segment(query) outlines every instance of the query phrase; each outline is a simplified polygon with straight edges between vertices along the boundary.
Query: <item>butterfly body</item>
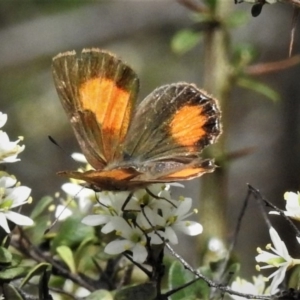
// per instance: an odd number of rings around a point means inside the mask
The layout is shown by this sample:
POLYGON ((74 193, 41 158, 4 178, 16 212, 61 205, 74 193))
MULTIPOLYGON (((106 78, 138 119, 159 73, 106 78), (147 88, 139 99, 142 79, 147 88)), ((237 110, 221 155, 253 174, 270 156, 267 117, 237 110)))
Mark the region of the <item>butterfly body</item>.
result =
POLYGON ((96 49, 87 49, 82 51, 81 56, 77 57, 74 51, 60 54, 53 59, 53 73, 55 84, 63 106, 70 119, 76 136, 83 153, 94 170, 84 172, 70 171, 59 172, 60 175, 83 180, 92 188, 96 190, 132 190, 145 187, 151 183, 170 182, 191 179, 213 171, 215 167, 213 161, 208 159, 204 160, 200 158, 200 154, 204 147, 215 142, 221 132, 220 113, 216 101, 194 85, 182 82, 166 85, 156 89, 137 105, 137 95, 139 87, 139 81, 133 70, 110 53, 96 49))

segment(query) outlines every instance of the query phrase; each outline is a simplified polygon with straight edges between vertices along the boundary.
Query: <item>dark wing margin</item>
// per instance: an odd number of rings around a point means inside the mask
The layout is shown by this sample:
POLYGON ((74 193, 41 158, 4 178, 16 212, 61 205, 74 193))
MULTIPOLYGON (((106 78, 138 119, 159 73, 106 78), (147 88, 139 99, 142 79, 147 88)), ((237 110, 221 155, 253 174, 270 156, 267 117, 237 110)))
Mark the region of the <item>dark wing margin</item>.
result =
POLYGON ((96 169, 102 169, 107 163, 113 159, 127 132, 137 97, 139 86, 139 82, 137 76, 133 70, 113 55, 107 52, 96 49, 84 49, 79 57, 75 51, 62 53, 53 58, 52 68, 55 85, 62 104, 70 120, 82 151, 91 165, 96 169))

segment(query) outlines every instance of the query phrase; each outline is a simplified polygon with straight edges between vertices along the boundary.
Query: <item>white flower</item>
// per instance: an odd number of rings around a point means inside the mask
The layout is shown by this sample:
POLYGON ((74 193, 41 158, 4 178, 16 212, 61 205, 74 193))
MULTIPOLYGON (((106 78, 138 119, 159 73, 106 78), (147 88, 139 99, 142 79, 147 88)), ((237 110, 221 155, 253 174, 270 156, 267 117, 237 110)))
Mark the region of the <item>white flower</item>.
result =
MULTIPOLYGON (((265 283, 265 279, 262 275, 257 276, 257 277, 253 276, 253 283, 247 281, 238 277, 233 281, 231 285, 231 289, 235 291, 247 294, 260 295, 267 295, 268 293, 268 289, 266 289, 265 283)), ((240 296, 234 295, 230 295, 230 297, 236 300, 242 300, 246 298, 240 296)))
POLYGON ((0 113, 0 128, 2 128, 5 124, 7 121, 7 114, 5 114, 1 112, 0 113))
POLYGON ((151 241, 153 243, 163 243, 161 237, 163 237, 171 243, 176 245, 178 242, 178 238, 175 231, 180 231, 188 235, 194 236, 202 233, 203 229, 201 224, 194 221, 183 220, 195 212, 189 212, 192 206, 192 198, 185 198, 181 201, 179 201, 178 207, 170 207, 167 209, 164 208, 160 211, 162 212, 162 216, 156 213, 152 210, 145 211, 146 219, 148 220, 152 220, 154 226, 162 227, 158 232, 158 240, 153 235, 151 241))
POLYGON ((55 212, 55 217, 59 219, 60 221, 64 220, 72 215, 73 215, 74 210, 82 214, 86 214, 90 209, 94 203, 96 198, 95 193, 93 190, 85 188, 75 182, 79 181, 71 179, 72 182, 67 183, 63 184, 61 188, 67 195, 71 197, 66 200, 61 200, 62 204, 57 205, 55 212), (76 200, 78 201, 71 201, 76 200))
MULTIPOLYGON (((296 220, 300 221, 300 193, 298 192, 297 194, 293 192, 287 192, 284 194, 284 198, 286 201, 286 211, 284 211, 284 214, 289 217, 296 220)), ((271 211, 268 213, 279 215, 279 212, 275 211, 271 211)))
POLYGON ((27 203, 31 190, 30 188, 23 186, 12 187, 17 183, 16 179, 4 175, 0 179, 0 225, 8 234, 10 231, 7 220, 9 220, 14 223, 18 225, 25 226, 30 226, 34 224, 33 220, 26 216, 20 214, 11 210, 12 209, 27 203))
POLYGON ((115 217, 110 220, 114 223, 114 228, 117 230, 116 234, 124 239, 115 240, 106 245, 104 252, 105 252, 111 255, 121 254, 125 251, 131 251, 133 260, 138 263, 142 263, 146 260, 147 256, 147 251, 145 246, 146 244, 146 237, 144 233, 140 229, 136 227, 132 227, 121 217, 115 217))
MULTIPOLYGON (((15 162, 21 160, 16 156, 20 153, 25 149, 24 145, 21 146, 17 144, 22 140, 23 140, 23 137, 19 137, 18 141, 12 142, 10 141, 8 135, 4 131, 0 130, 0 163, 10 163, 15 162)), ((7 121, 7 114, 2 114, 4 113, 0 112, 0 129, 4 126, 7 121)))
POLYGON ((280 238, 278 234, 272 226, 269 231, 272 242, 275 248, 274 248, 269 244, 266 248, 273 251, 273 253, 268 252, 264 251, 259 248, 257 250, 259 254, 255 258, 257 262, 262 262, 268 265, 262 267, 258 266, 256 267, 260 270, 261 269, 274 268, 272 267, 279 268, 267 278, 273 278, 270 288, 271 295, 277 292, 279 284, 284 280, 285 274, 287 270, 300 263, 300 259, 293 259, 289 254, 285 244, 280 238))
POLYGON ((24 138, 19 138, 17 141, 13 142, 10 141, 8 135, 4 132, 0 130, 0 163, 10 163, 15 162, 21 160, 16 156, 20 153, 25 149, 25 145, 21 146, 17 144, 24 138))
MULTIPOLYGON (((113 227, 115 223, 110 221, 116 216, 122 216, 124 212, 122 208, 130 193, 128 192, 100 192, 102 193, 97 193, 98 197, 99 204, 95 207, 97 210, 97 214, 87 216, 83 218, 82 223, 91 226, 95 226, 104 225, 101 231, 105 234, 117 229, 113 227)), ((139 211, 140 207, 137 203, 133 197, 129 201, 126 206, 126 210, 131 211, 139 211)))

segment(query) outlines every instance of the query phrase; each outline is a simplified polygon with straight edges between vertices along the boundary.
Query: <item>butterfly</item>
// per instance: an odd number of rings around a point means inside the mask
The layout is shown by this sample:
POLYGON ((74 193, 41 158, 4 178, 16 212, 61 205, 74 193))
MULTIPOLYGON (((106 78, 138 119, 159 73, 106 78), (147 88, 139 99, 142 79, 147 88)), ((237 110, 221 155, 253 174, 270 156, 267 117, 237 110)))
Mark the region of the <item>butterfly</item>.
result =
POLYGON ((94 169, 85 172, 73 171, 62 171, 57 174, 85 181, 89 187, 95 190, 119 191, 132 190, 144 188, 153 183, 166 183, 192 179, 214 170, 215 166, 213 160, 200 158, 200 153, 206 146, 215 142, 221 133, 220 114, 217 101, 204 91, 199 89, 193 84, 182 82, 164 85, 156 89, 138 104, 137 97, 139 89, 139 80, 136 73, 126 64, 111 53, 98 49, 84 49, 78 56, 74 50, 62 53, 53 58, 52 68, 55 85, 63 107, 70 120, 72 126, 81 149, 87 160, 94 169))

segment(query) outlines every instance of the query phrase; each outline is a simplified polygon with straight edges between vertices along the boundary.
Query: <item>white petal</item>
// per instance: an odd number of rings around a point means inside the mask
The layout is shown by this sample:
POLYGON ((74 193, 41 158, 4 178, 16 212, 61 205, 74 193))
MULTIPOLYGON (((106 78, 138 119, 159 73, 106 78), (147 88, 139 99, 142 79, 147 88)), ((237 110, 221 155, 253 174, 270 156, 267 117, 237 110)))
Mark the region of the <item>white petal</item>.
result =
POLYGON ((146 248, 140 244, 136 244, 131 250, 133 253, 133 260, 138 263, 143 263, 146 259, 148 254, 146 248))
POLYGON ((16 207, 24 204, 27 203, 27 200, 30 195, 31 191, 31 189, 25 186, 20 186, 12 189, 11 192, 6 197, 13 200, 13 204, 12 207, 16 207))
POLYGON ((66 193, 69 195, 74 196, 76 195, 84 189, 82 186, 72 183, 66 183, 62 185, 61 189, 66 193))
POLYGON ((73 153, 71 156, 75 161, 83 163, 88 163, 84 155, 80 153, 73 153))
POLYGON ((6 218, 13 222, 14 223, 21 226, 30 226, 34 225, 34 221, 30 218, 26 216, 20 214, 16 212, 11 211, 7 211, 5 214, 6 218))
POLYGON ((275 248, 278 252, 278 254, 283 255, 287 250, 285 246, 285 245, 280 238, 280 237, 277 232, 272 226, 269 230, 269 233, 273 244, 275 248))
POLYGON ((1 112, 0 113, 0 128, 2 128, 5 124, 7 121, 7 114, 5 114, 1 112))
POLYGON ((127 240, 115 240, 106 245, 105 249, 104 247, 104 252, 108 253, 109 254, 114 255, 122 253, 126 250, 130 250, 132 248, 133 244, 133 243, 127 240))
POLYGON ((59 220, 61 221, 66 219, 72 215, 72 210, 68 209, 65 205, 57 205, 55 213, 55 217, 59 220))
POLYGON ((177 236, 175 232, 171 227, 167 227, 165 230, 165 235, 166 239, 168 239, 170 243, 174 244, 178 244, 178 240, 177 236))
POLYGON ((148 237, 152 238, 151 239, 150 243, 154 245, 158 245, 163 243, 165 238, 165 233, 161 231, 156 232, 158 233, 152 233, 148 234, 148 237))
POLYGON ((8 188, 11 187, 16 184, 17 180, 14 178, 10 176, 2 176, 0 179, 0 187, 8 188))
POLYGON ((185 198, 184 201, 182 201, 176 211, 176 215, 181 216, 183 216, 187 214, 190 210, 192 206, 192 199, 190 198, 185 198))
POLYGON ((130 239, 130 238, 133 228, 131 228, 129 224, 121 217, 115 216, 117 217, 111 217, 110 221, 112 222, 115 229, 115 230, 119 231, 120 235, 125 238, 130 239))
POLYGON ((176 230, 178 230, 188 235, 193 236, 197 235, 202 233, 203 229, 202 225, 196 222, 192 221, 181 221, 175 224, 174 224, 173 228, 176 230))
POLYGON ((115 230, 116 230, 113 222, 109 222, 103 226, 101 230, 102 233, 107 234, 115 230))
POLYGON ((263 262, 268 263, 268 261, 273 260, 278 258, 278 255, 273 254, 265 251, 262 251, 262 253, 258 254, 255 258, 257 262, 263 262))
POLYGON ((271 294, 275 294, 278 290, 278 287, 280 283, 284 280, 286 273, 288 265, 289 264, 285 264, 285 265, 279 268, 273 275, 274 277, 271 284, 270 288, 270 292, 271 294))
POLYGON ((104 224, 108 222, 109 220, 109 216, 103 215, 89 215, 85 217, 84 217, 81 222, 86 225, 92 226, 96 226, 104 224))
MULTIPOLYGON (((236 290, 234 291, 250 294, 257 294, 257 290, 253 284, 245 280, 238 277, 237 277, 235 281, 233 282, 231 286, 232 290, 236 290)), ((234 295, 230 295, 233 299, 239 300, 246 299, 243 297, 234 295)))
POLYGON ((170 187, 171 186, 177 187, 184 188, 186 187, 182 184, 177 182, 172 182, 174 183, 169 183, 170 187))
POLYGON ((8 233, 10 233, 10 230, 7 222, 6 215, 5 217, 4 213, 0 212, 0 226, 8 233))

